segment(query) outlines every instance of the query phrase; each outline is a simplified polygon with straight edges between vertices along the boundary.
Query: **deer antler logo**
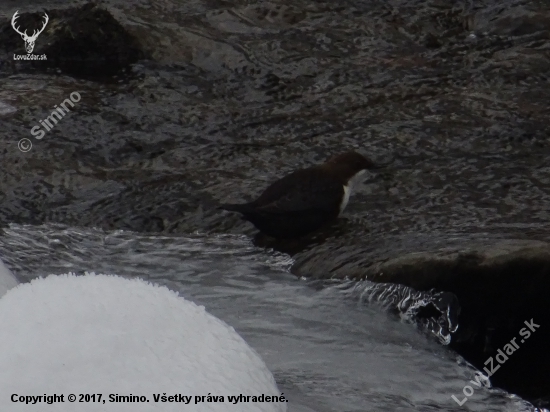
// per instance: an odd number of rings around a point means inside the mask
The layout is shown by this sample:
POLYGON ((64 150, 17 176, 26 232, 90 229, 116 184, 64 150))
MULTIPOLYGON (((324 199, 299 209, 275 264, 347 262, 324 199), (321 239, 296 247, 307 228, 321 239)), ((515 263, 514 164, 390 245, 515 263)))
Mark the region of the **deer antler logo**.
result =
POLYGON ((12 18, 11 24, 13 28, 17 33, 21 35, 22 38, 25 42, 25 48, 28 54, 32 53, 35 45, 35 42, 38 36, 44 29, 49 20, 48 14, 44 13, 44 22, 42 28, 39 30, 34 30, 33 35, 29 37, 26 32, 21 32, 17 26, 16 28, 16 21, 18 17, 18 11, 16 11, 12 18))

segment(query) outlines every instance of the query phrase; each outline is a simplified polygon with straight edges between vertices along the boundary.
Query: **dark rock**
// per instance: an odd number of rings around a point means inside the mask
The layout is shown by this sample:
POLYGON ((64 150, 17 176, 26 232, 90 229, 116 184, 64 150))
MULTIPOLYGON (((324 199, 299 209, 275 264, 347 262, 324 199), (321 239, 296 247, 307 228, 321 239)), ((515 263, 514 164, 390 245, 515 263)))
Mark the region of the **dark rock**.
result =
MULTIPOLYGON (((451 346, 481 370, 488 365, 484 363, 515 337, 520 347, 491 378, 492 384, 531 399, 539 397, 550 389, 546 378, 550 365, 550 358, 547 354, 550 330, 545 321, 550 318, 550 308, 547 304, 550 287, 550 243, 543 242, 507 240, 485 245, 475 242, 469 247, 446 247, 442 251, 418 252, 391 257, 391 252, 383 256, 362 256, 362 260, 369 263, 365 268, 355 257, 347 256, 348 265, 325 266, 319 276, 344 277, 361 277, 366 275, 369 280, 382 283, 398 283, 422 292, 432 289, 450 292, 457 297, 461 310, 458 320, 459 327, 452 337, 451 346), (531 320, 540 326, 525 342, 521 341, 520 330, 531 320)), ((311 263, 299 260, 292 270, 298 275, 311 275, 311 263)), ((438 318, 441 311, 425 307, 426 315, 438 318)), ((325 253, 324 260, 333 261, 325 253)))
MULTIPOLYGON (((51 10, 46 10, 50 20, 38 38, 33 53, 39 55, 46 54, 47 60, 43 61, 18 61, 16 65, 20 71, 30 67, 38 70, 58 69, 73 76, 92 77, 108 77, 120 72, 139 60, 147 58, 138 41, 121 26, 108 11, 93 3, 88 3, 78 8, 51 10)), ((23 43, 8 22, 0 25, 0 42, 10 61, 12 53, 24 54, 23 43)), ((44 13, 22 13, 19 22, 22 27, 36 27, 44 13)))
MULTIPOLYGON (((109 84, 49 74, 16 74, 9 63, 0 67, 0 98, 4 105, 0 140, 0 222, 49 223, 144 231, 257 234, 252 225, 215 209, 221 203, 259 196, 258 189, 298 168, 306 167, 344 150, 361 150, 376 159, 393 159, 384 169, 373 171, 354 191, 343 220, 299 242, 274 242, 256 238, 258 243, 294 254, 294 274, 308 277, 369 279, 380 282, 398 282, 426 293, 432 289, 457 296, 462 309, 452 345, 478 366, 516 334, 522 322, 545 315, 548 286, 546 245, 550 240, 550 111, 549 62, 550 34, 548 2, 480 0, 476 3, 414 0, 355 2, 353 7, 303 0, 281 7, 271 2, 163 1, 160 7, 146 1, 109 0, 107 6, 50 11, 50 22, 36 43, 37 51, 51 46, 47 59, 80 73, 88 63, 100 74, 109 72, 111 59, 117 68, 148 55, 154 60, 132 65, 132 74, 109 84), (83 97, 78 106, 39 141, 29 131, 77 88, 83 97), (16 146, 21 138, 32 139, 33 150, 22 154, 16 146), (77 53, 77 61, 64 53, 70 49, 77 53), (79 34, 79 22, 90 31, 79 34), (95 28, 94 19, 106 23, 95 28)), ((550 358, 545 323, 492 378, 500 385, 532 400, 550 395, 550 379, 539 374, 550 358)), ((23 52, 23 44, 8 22, 0 27, 0 45, 6 53, 23 52)), ((426 318, 434 317, 441 308, 433 304, 418 313, 426 318)), ((39 12, 28 25, 41 23, 39 12)))

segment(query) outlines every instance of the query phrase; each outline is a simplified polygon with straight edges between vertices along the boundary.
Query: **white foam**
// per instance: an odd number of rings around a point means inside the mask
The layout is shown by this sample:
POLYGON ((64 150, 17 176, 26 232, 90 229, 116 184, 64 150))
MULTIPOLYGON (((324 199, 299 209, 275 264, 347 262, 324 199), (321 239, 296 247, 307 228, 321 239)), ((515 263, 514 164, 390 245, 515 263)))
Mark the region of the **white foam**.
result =
POLYGON ((5 266, 0 259, 0 297, 4 295, 8 290, 14 287, 19 283, 11 271, 5 266))
POLYGON ((194 411, 283 412, 287 410, 287 403, 229 403, 227 395, 281 395, 269 370, 260 358, 230 326, 206 312, 204 308, 184 299, 166 288, 149 284, 141 280, 91 274, 79 277, 68 274, 38 279, 11 289, 0 300, 0 411, 114 411, 194 411), (24 395, 65 394, 65 403, 27 405, 9 401, 13 394, 24 395), (188 406, 182 403, 155 403, 153 394, 190 395, 194 398, 188 406), (147 396, 148 403, 109 403, 109 394, 147 396), (69 394, 101 394, 105 403, 81 402, 70 403, 66 400, 69 394), (194 403, 195 395, 225 396, 225 403, 194 403))

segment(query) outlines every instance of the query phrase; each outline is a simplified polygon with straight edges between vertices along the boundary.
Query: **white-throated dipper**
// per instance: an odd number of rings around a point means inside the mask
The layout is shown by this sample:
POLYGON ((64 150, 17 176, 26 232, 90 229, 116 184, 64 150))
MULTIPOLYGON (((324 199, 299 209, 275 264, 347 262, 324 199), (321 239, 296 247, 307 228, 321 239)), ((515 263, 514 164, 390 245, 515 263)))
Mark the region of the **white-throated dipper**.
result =
POLYGON ((338 217, 347 205, 355 178, 363 174, 365 170, 376 167, 373 162, 356 152, 349 152, 332 157, 323 164, 295 171, 270 185, 256 200, 243 204, 223 204, 219 207, 225 210, 238 212, 242 214, 244 219, 250 222, 261 232, 269 236, 277 238, 296 238, 316 230, 338 217))

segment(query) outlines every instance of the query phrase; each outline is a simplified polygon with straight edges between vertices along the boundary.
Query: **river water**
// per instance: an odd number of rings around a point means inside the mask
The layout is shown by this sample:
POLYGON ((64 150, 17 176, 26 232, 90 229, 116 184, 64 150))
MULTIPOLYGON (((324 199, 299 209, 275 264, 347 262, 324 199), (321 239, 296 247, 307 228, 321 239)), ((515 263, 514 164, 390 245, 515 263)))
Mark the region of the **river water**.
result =
POLYGON ((140 278, 163 285, 206 307, 209 312, 233 326, 262 357, 274 375, 281 390, 289 399, 289 412, 436 411, 536 411, 520 398, 497 389, 479 388, 469 382, 475 372, 468 364, 429 335, 388 312, 381 303, 369 303, 360 298, 362 289, 369 288, 365 283, 312 281, 298 278, 288 272, 293 260, 284 254, 254 247, 247 237, 236 235, 145 235, 122 231, 108 231, 51 225, 33 226, 11 225, 0 239, 0 256, 22 282, 50 274, 93 272, 140 278), (451 398, 454 394, 459 401, 464 399, 463 388, 468 384, 476 389, 461 407, 451 398))
MULTIPOLYGON (((474 374, 441 344, 456 326, 452 316, 426 328, 435 332, 440 325, 440 340, 387 309, 389 300, 408 296, 402 284, 421 292, 453 293, 459 301, 462 319, 451 346, 478 366, 513 337, 526 319, 550 319, 546 296, 550 286, 550 109, 550 2, 535 0, 490 0, 445 2, 438 0, 359 0, 352 2, 305 0, 106 0, 96 6, 62 0, 17 0, 0 4, 0 228, 13 223, 39 226, 10 226, 0 240, 0 255, 23 281, 48 273, 93 271, 148 278, 180 291, 232 325, 263 355, 297 410, 519 410, 519 402, 495 391, 477 390, 462 407, 453 401, 474 374), (311 166, 345 150, 360 150, 385 167, 368 175, 355 189, 336 234, 293 254, 292 276, 288 257, 251 247, 252 225, 217 209, 220 203, 252 200, 271 182, 296 169, 311 166), (19 10, 21 27, 40 27, 46 9, 51 21, 36 43, 35 54, 47 53, 49 66, 13 62, 13 53, 25 53, 23 41, 10 25, 14 11, 19 10), (30 131, 75 91, 82 98, 41 140, 30 131), (393 290, 373 295, 371 282, 350 283, 346 277, 397 283, 393 290), (29 152, 20 151, 20 141, 33 142, 29 152), (113 59, 124 71, 111 77, 113 59), (342 279, 323 282, 311 278, 342 279)), ((549 329, 544 327, 495 377, 495 384, 548 406, 549 329)))

